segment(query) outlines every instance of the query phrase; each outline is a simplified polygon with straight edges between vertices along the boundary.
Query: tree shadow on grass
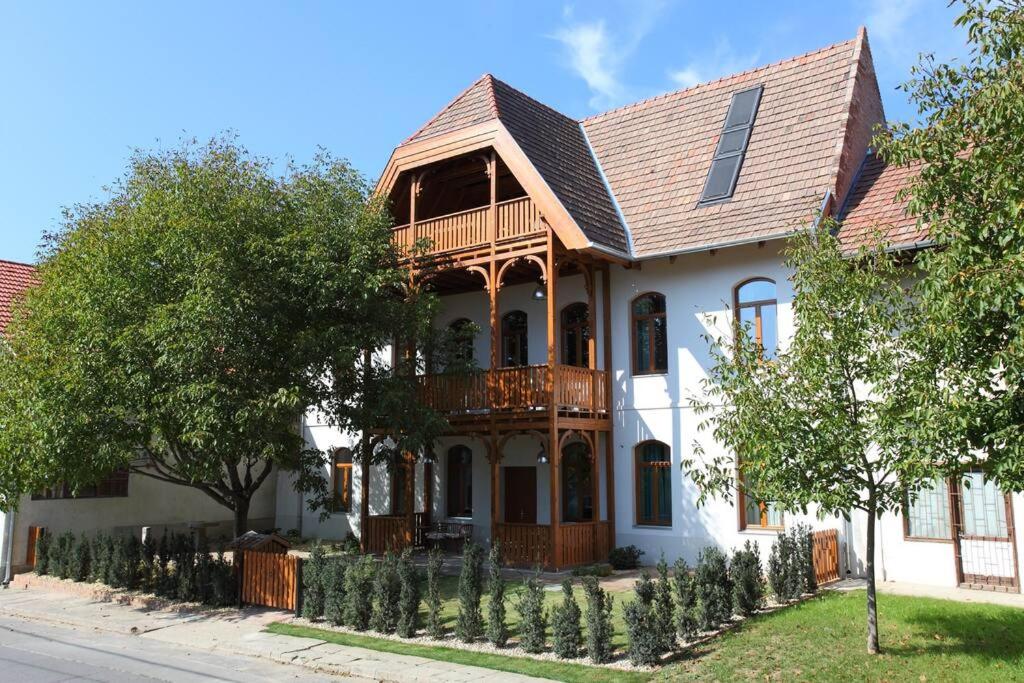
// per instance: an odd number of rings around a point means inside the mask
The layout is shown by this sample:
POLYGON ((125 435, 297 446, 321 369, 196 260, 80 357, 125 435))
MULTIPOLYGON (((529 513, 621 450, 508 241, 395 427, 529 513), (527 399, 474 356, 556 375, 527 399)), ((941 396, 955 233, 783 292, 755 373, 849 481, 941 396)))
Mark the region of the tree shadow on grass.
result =
MULTIPOLYGON (((983 605, 950 605, 942 602, 922 600, 916 603, 902 618, 914 631, 912 641, 883 643, 883 649, 889 654, 909 656, 925 654, 932 655, 944 655, 961 654, 987 662, 1007 662, 1024 658, 1024 610, 1014 608, 983 605)), ((886 617, 883 613, 880 617, 884 627, 886 617)))

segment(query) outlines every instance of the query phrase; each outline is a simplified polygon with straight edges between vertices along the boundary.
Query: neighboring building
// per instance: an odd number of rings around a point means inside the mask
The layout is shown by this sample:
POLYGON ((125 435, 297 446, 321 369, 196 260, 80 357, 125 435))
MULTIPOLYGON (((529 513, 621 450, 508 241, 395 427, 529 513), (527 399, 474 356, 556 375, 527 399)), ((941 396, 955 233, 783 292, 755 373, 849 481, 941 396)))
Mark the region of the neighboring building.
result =
MULTIPOLYGON (((304 423, 306 440, 334 457, 327 473, 336 492, 335 509, 326 520, 307 508, 284 474, 279 475, 277 526, 335 540, 355 532, 371 550, 422 541, 427 530, 500 540, 510 561, 562 567, 603 560, 612 546, 636 544, 652 563, 661 555, 693 561, 708 543, 731 549, 753 538, 766 556, 775 532, 798 520, 840 531, 844 569, 856 573, 863 563, 862 521, 785 515, 751 499, 736 507, 719 500, 698 508, 696 487, 679 465, 699 439, 711 457, 722 450, 701 431, 688 399, 699 395, 710 361, 705 334, 731 335, 735 319, 751 323, 769 353, 787 344, 792 332, 791 285, 780 254, 784 238, 813 223, 819 212, 844 219, 839 238, 852 250, 879 224, 898 248, 920 248, 924 234, 893 199, 908 170, 885 167, 868 149, 874 127, 885 120, 865 32, 854 39, 787 60, 626 106, 577 122, 486 74, 394 150, 377 187, 391 199, 399 244, 429 236, 444 265, 430 283, 443 300, 439 325, 474 324, 484 331, 465 348, 483 370, 469 377, 421 376, 420 395, 450 416, 453 431, 435 445, 435 462, 352 468, 353 435, 340 434, 311 410, 304 423)), ((1000 508, 1001 494, 988 486, 954 499, 924 495, 906 518, 886 517, 878 547, 883 577, 940 584, 985 583, 1019 586, 1012 519, 1020 497, 1000 508), (978 555, 1015 553, 1000 566, 976 567, 974 544, 978 555)))
MULTIPOLYGON (((233 514, 197 490, 161 482, 147 477, 122 471, 113 473, 93 487, 80 491, 77 497, 72 497, 66 487, 58 486, 21 499, 15 511, 0 515, 0 582, 9 563, 15 572, 25 567, 33 553, 31 547, 37 528, 43 528, 54 534, 69 530, 74 532, 110 531, 140 534, 141 527, 149 527, 156 533, 162 533, 165 528, 175 531, 200 528, 209 538, 232 537, 233 514)), ((13 305, 19 296, 32 285, 35 271, 33 266, 0 260, 0 345, 7 326, 11 322, 13 305)), ((275 491, 273 484, 267 484, 254 496, 250 513, 250 527, 260 530, 273 528, 275 491)))

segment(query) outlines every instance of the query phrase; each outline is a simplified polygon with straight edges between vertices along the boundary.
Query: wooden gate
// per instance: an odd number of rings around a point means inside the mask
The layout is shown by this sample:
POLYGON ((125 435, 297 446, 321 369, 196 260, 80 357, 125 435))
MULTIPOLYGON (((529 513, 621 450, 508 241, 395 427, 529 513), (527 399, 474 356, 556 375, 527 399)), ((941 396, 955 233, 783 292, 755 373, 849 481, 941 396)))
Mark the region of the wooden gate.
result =
POLYGON ((839 579, 838 535, 835 529, 813 532, 813 562, 816 580, 819 586, 839 579))
POLYGON ((292 555, 242 550, 242 566, 241 589, 243 603, 270 607, 292 611, 296 609, 299 597, 300 564, 301 558, 292 555))

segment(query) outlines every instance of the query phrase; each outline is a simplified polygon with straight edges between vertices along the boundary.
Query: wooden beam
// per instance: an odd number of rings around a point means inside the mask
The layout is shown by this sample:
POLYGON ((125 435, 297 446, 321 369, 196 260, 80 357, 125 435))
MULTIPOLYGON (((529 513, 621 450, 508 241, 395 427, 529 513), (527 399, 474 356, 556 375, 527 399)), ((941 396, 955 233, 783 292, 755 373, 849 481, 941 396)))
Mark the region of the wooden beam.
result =
POLYGON ((555 253, 554 234, 549 230, 548 237, 548 248, 546 256, 547 270, 547 359, 548 387, 550 399, 549 434, 548 444, 550 475, 550 520, 552 535, 552 566, 557 570, 562 566, 562 553, 560 527, 560 453, 558 433, 557 396, 556 349, 557 331, 555 326, 556 318, 556 287, 558 275, 555 263, 555 253))
POLYGON ((608 430, 605 434, 606 486, 606 505, 608 522, 610 547, 615 548, 615 501, 614 442, 614 421, 611 417, 611 407, 614 403, 612 395, 612 370, 610 278, 610 266, 606 265, 602 270, 603 365, 606 381, 606 397, 609 413, 608 430))

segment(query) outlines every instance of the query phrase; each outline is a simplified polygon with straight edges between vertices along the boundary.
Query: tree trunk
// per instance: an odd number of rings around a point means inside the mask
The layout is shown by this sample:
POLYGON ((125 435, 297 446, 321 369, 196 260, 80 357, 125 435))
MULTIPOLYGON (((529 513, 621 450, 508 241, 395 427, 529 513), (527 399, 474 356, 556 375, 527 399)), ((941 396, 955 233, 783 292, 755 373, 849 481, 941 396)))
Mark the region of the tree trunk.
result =
POLYGON ((875 578, 875 537, 877 512, 875 504, 873 500, 869 505, 867 525, 866 545, 867 611, 867 649, 869 654, 878 654, 880 651, 878 635, 877 608, 875 578))
POLYGON ((234 537, 237 538, 248 531, 248 517, 250 502, 249 498, 236 498, 234 508, 234 537))

